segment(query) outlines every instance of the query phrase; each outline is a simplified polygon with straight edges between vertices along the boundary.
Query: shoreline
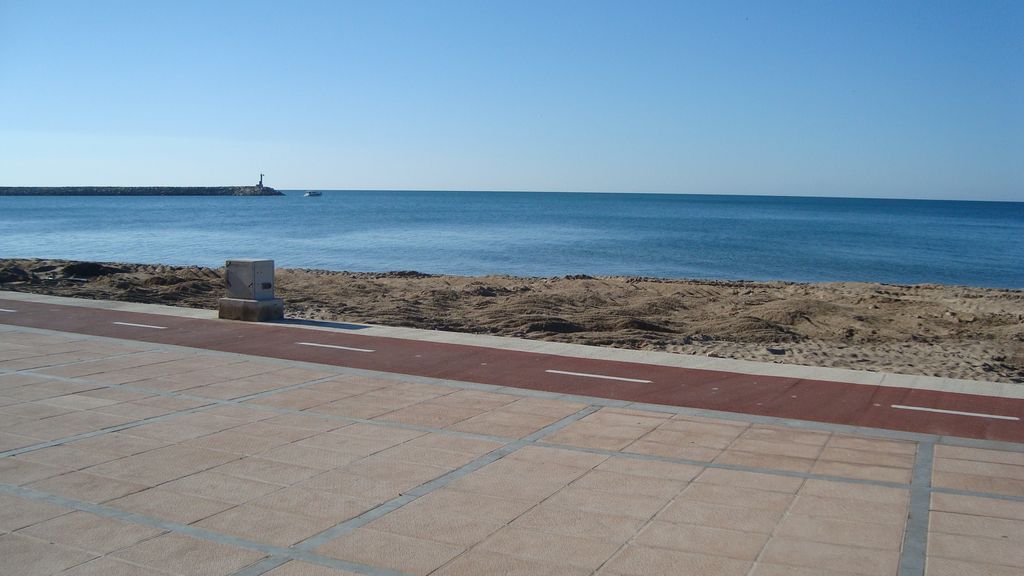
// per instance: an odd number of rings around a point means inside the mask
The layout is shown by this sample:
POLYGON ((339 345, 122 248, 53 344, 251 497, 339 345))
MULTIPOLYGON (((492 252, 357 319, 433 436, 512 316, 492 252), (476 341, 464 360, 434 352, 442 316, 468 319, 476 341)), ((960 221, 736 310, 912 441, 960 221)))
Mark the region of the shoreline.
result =
MULTIPOLYGON (((900 285, 852 282, 810 283, 574 276, 544 278, 504 276, 457 276, 399 272, 376 273, 294 269, 277 269, 277 291, 290 317, 442 330, 725 358, 1015 383, 1024 383, 1024 290, 938 285, 900 285)), ((223 294, 222 269, 189 266, 80 262, 38 259, 0 259, 0 290, 212 309, 223 294)))

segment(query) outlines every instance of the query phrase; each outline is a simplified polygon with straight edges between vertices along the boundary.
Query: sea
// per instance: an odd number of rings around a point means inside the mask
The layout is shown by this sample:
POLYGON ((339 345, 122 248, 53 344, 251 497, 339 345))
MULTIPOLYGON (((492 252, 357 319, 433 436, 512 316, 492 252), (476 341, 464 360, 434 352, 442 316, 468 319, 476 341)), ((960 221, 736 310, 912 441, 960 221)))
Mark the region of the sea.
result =
POLYGON ((277 266, 372 272, 397 271, 466 275, 508 274, 521 276, 612 275, 673 278, 811 282, 856 281, 908 284, 929 283, 1024 289, 1024 203, 757 196, 512 192, 326 191, 319 197, 304 197, 301 190, 277 197, 100 197, 0 197, 0 258, 33 257, 118 262, 219 266, 231 258, 273 258, 277 266))

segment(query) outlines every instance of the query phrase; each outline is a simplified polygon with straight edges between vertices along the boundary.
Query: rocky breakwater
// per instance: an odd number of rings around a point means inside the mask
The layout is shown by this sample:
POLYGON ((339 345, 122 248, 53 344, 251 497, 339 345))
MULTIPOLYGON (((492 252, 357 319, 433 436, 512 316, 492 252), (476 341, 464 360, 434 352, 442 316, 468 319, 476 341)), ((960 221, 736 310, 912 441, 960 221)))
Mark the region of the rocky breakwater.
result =
POLYGON ((98 187, 86 186, 64 187, 0 187, 0 196, 282 196, 283 193, 271 187, 258 185, 252 186, 190 187, 98 187))

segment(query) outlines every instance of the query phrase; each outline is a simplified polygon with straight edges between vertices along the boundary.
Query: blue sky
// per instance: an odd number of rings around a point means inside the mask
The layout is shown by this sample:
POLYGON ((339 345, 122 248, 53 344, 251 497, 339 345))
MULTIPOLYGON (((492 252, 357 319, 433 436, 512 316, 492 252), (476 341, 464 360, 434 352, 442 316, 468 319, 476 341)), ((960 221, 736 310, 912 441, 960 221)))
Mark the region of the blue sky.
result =
POLYGON ((1024 201, 1024 1, 837 2, 491 1, 108 1, 0 0, 0 185, 205 185, 250 183, 263 171, 277 188, 519 190, 772 194, 1024 201))

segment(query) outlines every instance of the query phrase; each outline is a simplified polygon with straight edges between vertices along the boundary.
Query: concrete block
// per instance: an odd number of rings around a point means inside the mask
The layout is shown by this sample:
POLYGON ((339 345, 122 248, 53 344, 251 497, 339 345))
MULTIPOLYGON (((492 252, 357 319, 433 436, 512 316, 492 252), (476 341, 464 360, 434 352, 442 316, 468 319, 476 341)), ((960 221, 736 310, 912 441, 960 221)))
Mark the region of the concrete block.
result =
POLYGON ((280 320, 284 318, 284 299, 255 300, 234 298, 220 298, 219 303, 219 318, 224 319, 258 322, 280 320))

